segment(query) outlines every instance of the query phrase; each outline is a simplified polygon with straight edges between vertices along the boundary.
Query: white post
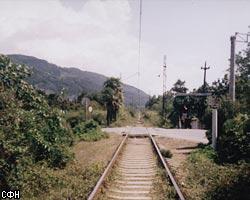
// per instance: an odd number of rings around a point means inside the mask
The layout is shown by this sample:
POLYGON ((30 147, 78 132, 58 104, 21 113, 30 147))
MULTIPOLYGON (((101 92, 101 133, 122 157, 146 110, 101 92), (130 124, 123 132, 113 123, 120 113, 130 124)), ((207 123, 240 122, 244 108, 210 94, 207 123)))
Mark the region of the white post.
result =
POLYGON ((180 117, 178 118, 179 120, 179 129, 181 129, 182 128, 181 121, 180 117))
POLYGON ((212 145, 213 149, 216 149, 216 146, 218 134, 218 126, 217 128, 218 124, 218 116, 217 109, 213 109, 212 112, 212 145))

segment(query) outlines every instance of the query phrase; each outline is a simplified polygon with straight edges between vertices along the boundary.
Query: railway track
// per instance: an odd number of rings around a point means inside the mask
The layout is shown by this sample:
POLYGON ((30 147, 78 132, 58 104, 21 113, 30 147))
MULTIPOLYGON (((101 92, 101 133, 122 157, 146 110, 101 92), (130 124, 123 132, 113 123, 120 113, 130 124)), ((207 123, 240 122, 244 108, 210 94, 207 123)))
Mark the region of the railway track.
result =
POLYGON ((147 135, 133 135, 126 133, 123 140, 117 149, 112 159, 89 196, 88 200, 100 199, 121 200, 145 200, 158 199, 157 194, 158 191, 155 188, 155 182, 159 179, 158 172, 160 170, 164 170, 165 178, 164 183, 171 184, 175 191, 175 195, 172 199, 177 199, 184 200, 184 197, 168 167, 168 166, 161 154, 159 149, 152 135, 148 133, 147 135))

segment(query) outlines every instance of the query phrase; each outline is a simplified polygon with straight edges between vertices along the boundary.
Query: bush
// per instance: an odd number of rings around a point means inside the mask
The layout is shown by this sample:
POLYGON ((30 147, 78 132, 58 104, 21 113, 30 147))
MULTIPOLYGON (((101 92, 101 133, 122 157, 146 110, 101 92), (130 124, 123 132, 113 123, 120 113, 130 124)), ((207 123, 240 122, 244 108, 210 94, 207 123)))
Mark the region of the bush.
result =
POLYGON ((218 162, 218 155, 216 151, 210 146, 202 146, 202 147, 192 152, 192 153, 189 157, 188 159, 192 162, 195 162, 195 160, 204 158, 209 159, 216 162, 217 160, 218 162))
MULTIPOLYGON (((250 119, 249 115, 240 113, 239 111, 240 107, 236 102, 234 104, 225 98, 221 98, 221 106, 218 111, 218 136, 217 149, 220 162, 232 163, 236 163, 241 160, 250 161, 250 134, 248 134, 250 131, 250 119)), ((208 139, 211 144, 212 135, 211 126, 212 126, 211 121, 212 115, 211 117, 211 112, 206 112, 205 118, 206 124, 206 128, 210 129, 206 133, 208 139)))
POLYGON ((68 124, 69 124, 71 128, 73 128, 81 122, 85 120, 84 113, 79 111, 75 111, 77 112, 71 112, 67 113, 65 117, 66 117, 66 120, 68 124))
POLYGON ((237 165, 224 165, 226 166, 219 165, 214 162, 217 158, 216 152, 209 147, 204 147, 206 148, 199 149, 191 153, 183 167, 187 174, 186 179, 185 194, 187 195, 187 199, 196 200, 204 199, 209 200, 217 200, 232 199, 236 200, 245 199, 249 199, 249 195, 250 171, 250 165, 246 163, 242 163, 237 165))
POLYGON ((169 119, 165 119, 161 117, 159 122, 158 123, 159 126, 163 128, 172 128, 172 125, 169 119))
POLYGON ((220 134, 218 150, 220 158, 222 161, 227 162, 234 163, 240 160, 245 160, 249 162, 250 160, 250 133, 249 135, 250 129, 249 131, 250 123, 250 119, 247 115, 239 114, 234 118, 228 120, 224 123, 223 130, 220 134))
POLYGON ((143 112, 143 117, 146 121, 147 120, 151 119, 151 116, 149 112, 143 112))
POLYGON ((161 126, 161 118, 159 114, 155 111, 148 110, 144 110, 142 113, 142 116, 144 120, 144 123, 150 126, 161 126))
POLYGON ((235 200, 245 200, 250 199, 249 187, 250 183, 250 168, 249 164, 244 163, 233 167, 227 167, 229 168, 223 170, 219 176, 219 180, 216 181, 213 187, 205 193, 205 199, 216 200, 232 199, 235 200))
POLYGON ((133 108, 129 109, 129 112, 130 116, 134 118, 135 116, 136 118, 136 113, 135 109, 131 109, 133 108))
POLYGON ((162 149, 160 151, 163 157, 170 158, 172 158, 173 155, 170 150, 162 149))
POLYGON ((0 183, 1 188, 11 189, 16 186, 21 185, 22 181, 22 174, 27 171, 29 165, 34 165, 37 163, 44 162, 51 167, 63 167, 71 157, 69 150, 69 146, 72 144, 73 138, 68 129, 63 125, 64 121, 59 110, 49 106, 45 96, 34 89, 33 87, 23 80, 29 73, 27 68, 24 66, 13 64, 7 57, 0 55, 0 83, 1 87, 0 100, 1 104, 0 113, 0 172, 1 176, 0 183))
POLYGON ((103 112, 94 112, 92 115, 93 120, 95 121, 100 125, 105 125, 106 118, 105 117, 105 113, 103 112))
POLYGON ((126 107, 122 106, 119 110, 118 116, 116 121, 112 122, 111 127, 119 127, 131 125, 133 122, 134 124, 137 119, 136 119, 133 117, 131 115, 129 111, 126 107))
MULTIPOLYGON (((223 127, 226 120, 234 118, 236 114, 238 109, 237 105, 232 103, 231 101, 226 98, 222 98, 220 101, 221 106, 220 107, 218 110, 218 132, 220 136, 222 131, 223 133, 223 127)), ((209 143, 211 143, 212 137, 211 126, 212 128, 212 111, 211 109, 207 109, 203 117, 202 122, 204 123, 205 127, 208 131, 206 134, 209 141, 209 143)))
POLYGON ((86 122, 83 122, 79 124, 73 129, 74 133, 78 136, 80 140, 87 141, 97 141, 103 138, 107 138, 109 136, 106 133, 102 132, 101 128, 100 127, 97 122, 93 120, 90 120, 86 122))
POLYGON ((75 134, 78 135, 80 135, 85 134, 94 130, 94 131, 101 128, 99 126, 94 120, 90 120, 86 122, 82 122, 80 123, 73 129, 75 134))

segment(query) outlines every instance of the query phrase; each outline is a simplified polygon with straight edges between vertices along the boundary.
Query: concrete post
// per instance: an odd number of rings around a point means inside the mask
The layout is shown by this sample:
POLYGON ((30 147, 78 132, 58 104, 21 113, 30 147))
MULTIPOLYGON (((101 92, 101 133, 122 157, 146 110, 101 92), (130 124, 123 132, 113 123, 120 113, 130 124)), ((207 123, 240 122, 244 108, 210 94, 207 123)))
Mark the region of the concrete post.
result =
POLYGON ((234 103, 235 99, 235 46, 236 36, 231 36, 230 41, 231 39, 231 48, 230 65, 230 73, 229 90, 229 94, 230 98, 234 103))
POLYGON ((179 116, 178 120, 179 118, 178 123, 179 121, 179 129, 183 128, 182 127, 181 120, 179 116))
POLYGON ((217 109, 213 109, 212 112, 212 146, 216 151, 216 146, 218 134, 218 126, 217 128, 218 124, 218 116, 217 109))

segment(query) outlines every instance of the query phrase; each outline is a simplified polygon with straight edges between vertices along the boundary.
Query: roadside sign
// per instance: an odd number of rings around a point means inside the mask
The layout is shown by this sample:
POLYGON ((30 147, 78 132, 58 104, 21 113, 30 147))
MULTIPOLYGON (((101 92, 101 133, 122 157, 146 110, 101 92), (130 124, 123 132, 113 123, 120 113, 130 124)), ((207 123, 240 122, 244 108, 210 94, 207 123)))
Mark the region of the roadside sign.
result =
POLYGON ((219 108, 220 104, 220 99, 212 96, 209 96, 208 99, 208 105, 212 108, 219 108))
POLYGON ((93 110, 92 106, 91 105, 90 107, 89 105, 88 110, 91 114, 93 110))

